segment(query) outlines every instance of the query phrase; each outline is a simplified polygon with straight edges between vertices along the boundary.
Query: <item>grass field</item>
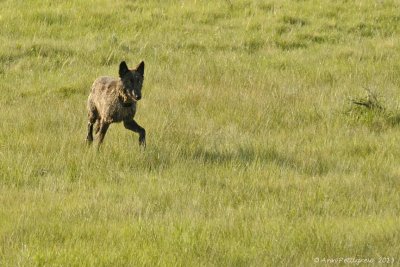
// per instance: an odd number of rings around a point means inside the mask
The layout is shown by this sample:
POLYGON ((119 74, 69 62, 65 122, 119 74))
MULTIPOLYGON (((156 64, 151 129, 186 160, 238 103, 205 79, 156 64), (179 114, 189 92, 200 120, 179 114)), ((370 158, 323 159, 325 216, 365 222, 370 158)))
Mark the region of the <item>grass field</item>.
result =
POLYGON ((16 1, 2 0, 0 7, 0 266, 283 266, 301 266, 324 265, 324 260, 341 258, 374 259, 374 266, 386 258, 396 266, 400 260, 400 1, 299 0, 151 1, 98 0, 86 1, 16 1), (142 60, 146 62, 143 98, 139 103, 136 119, 147 131, 147 150, 139 151, 137 136, 117 124, 111 125, 101 150, 85 145, 87 117, 86 101, 92 82, 100 75, 117 76, 121 59, 133 66, 142 60), (370 109, 352 104, 351 99, 366 99, 366 88, 377 95, 383 109, 370 109))

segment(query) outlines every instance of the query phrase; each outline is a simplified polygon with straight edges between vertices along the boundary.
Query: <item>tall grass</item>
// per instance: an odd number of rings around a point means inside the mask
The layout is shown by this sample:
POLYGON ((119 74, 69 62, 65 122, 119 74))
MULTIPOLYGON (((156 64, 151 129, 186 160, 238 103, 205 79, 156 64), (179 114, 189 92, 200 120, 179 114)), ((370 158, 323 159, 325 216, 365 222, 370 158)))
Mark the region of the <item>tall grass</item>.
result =
POLYGON ((352 257, 357 259, 389 257, 398 263, 400 247, 400 178, 399 90, 400 80, 400 7, 397 1, 193 1, 32 1, 0 1, 0 122, 0 266, 57 265, 142 265, 289 266, 314 264, 314 259, 352 257), (138 150, 137 136, 116 124, 111 126, 100 151, 85 146, 86 126, 86 101, 92 81, 99 75, 117 76, 120 60, 126 60, 131 67, 144 59, 146 65, 143 98, 139 104, 136 120, 148 131, 147 151, 138 150), (363 96, 365 86, 377 93, 385 107, 385 113, 354 106, 351 99, 363 96))

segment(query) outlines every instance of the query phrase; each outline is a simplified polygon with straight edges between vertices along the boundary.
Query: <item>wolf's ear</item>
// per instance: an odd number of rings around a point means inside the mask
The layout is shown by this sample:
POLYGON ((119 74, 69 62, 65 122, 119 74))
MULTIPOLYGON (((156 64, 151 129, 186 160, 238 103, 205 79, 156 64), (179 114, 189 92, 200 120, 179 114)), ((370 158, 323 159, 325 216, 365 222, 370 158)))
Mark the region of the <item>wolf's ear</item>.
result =
POLYGON ((121 78, 125 76, 125 74, 129 72, 128 66, 127 65, 125 61, 123 61, 120 63, 119 70, 119 75, 121 78))
POLYGON ((145 65, 143 60, 137 67, 136 69, 143 77, 144 75, 144 69, 145 65))

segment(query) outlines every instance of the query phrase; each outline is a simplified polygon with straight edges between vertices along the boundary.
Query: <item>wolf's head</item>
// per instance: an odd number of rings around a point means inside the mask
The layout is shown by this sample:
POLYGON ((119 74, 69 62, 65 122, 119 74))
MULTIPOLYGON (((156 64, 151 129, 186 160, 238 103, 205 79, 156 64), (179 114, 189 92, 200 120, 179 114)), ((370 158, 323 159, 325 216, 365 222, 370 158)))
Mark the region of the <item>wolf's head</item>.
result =
POLYGON ((119 71, 119 75, 123 84, 124 89, 126 93, 136 101, 141 99, 141 93, 144 76, 144 64, 143 60, 135 69, 129 69, 125 61, 120 62, 119 71))

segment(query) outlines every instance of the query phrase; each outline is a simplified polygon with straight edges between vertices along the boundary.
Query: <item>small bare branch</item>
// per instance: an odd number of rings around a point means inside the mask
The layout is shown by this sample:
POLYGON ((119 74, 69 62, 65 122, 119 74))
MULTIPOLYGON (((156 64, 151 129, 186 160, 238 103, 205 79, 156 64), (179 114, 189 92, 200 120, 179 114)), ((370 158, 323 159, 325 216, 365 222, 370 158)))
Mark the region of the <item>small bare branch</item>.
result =
POLYGON ((384 109, 382 105, 380 103, 378 99, 377 95, 368 88, 364 87, 367 93, 367 95, 365 99, 353 99, 352 102, 354 104, 364 106, 369 109, 373 109, 382 110, 384 109))

